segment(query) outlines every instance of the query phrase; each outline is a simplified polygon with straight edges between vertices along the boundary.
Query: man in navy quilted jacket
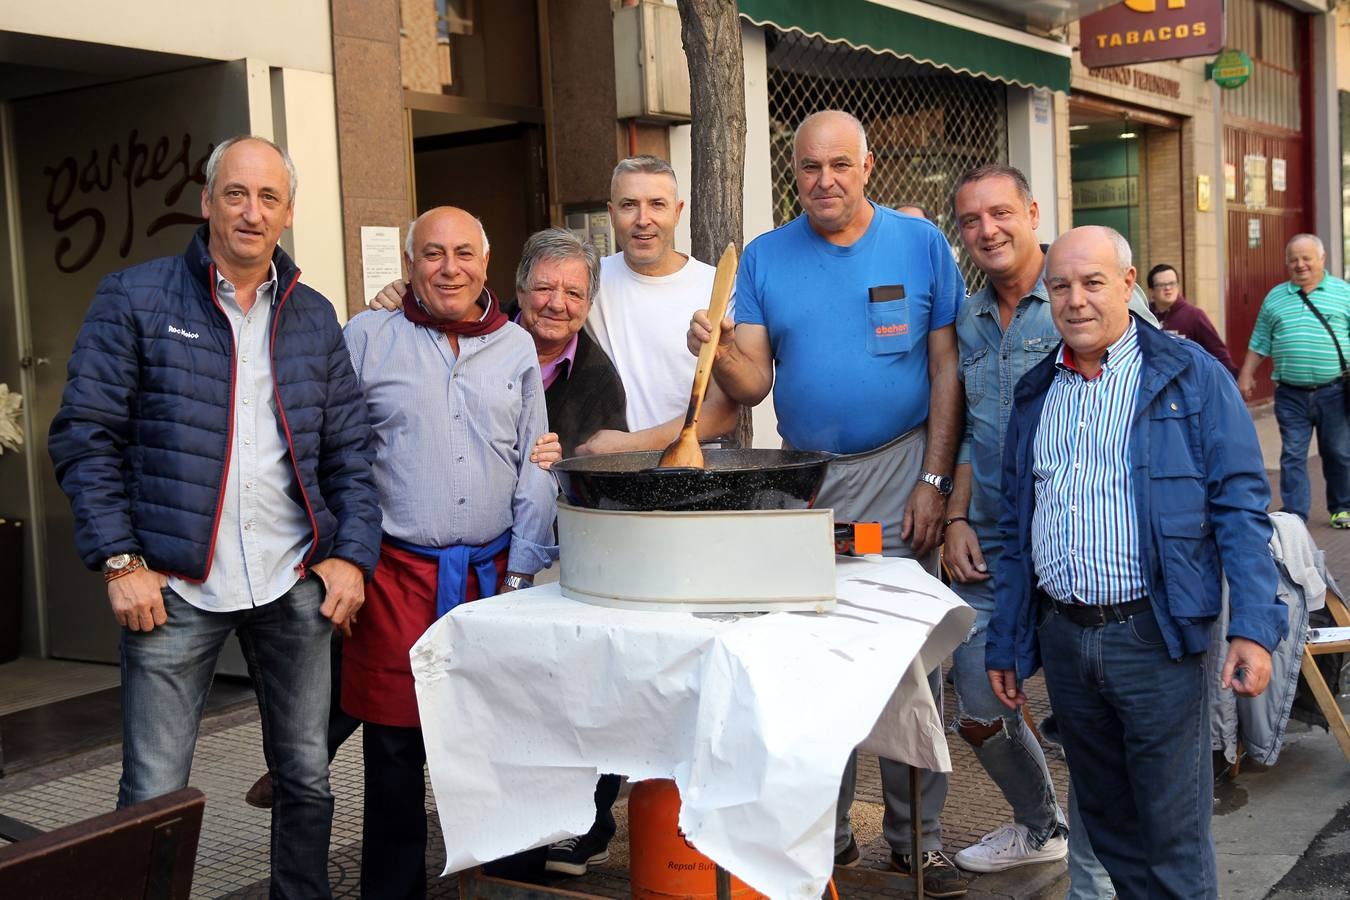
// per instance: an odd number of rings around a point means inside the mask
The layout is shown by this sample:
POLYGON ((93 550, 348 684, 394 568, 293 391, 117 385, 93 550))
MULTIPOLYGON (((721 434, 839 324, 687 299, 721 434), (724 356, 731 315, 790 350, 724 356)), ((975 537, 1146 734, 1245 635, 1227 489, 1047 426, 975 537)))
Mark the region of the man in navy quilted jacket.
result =
POLYGON ((219 144, 208 161, 200 227, 181 256, 160 258, 108 276, 101 283, 75 343, 61 408, 52 425, 48 444, 58 479, 71 500, 78 549, 87 566, 102 569, 121 634, 124 735, 119 808, 186 786, 202 710, 220 649, 231 632, 237 632, 258 693, 265 752, 274 781, 271 857, 273 897, 329 897, 327 858, 333 807, 325 735, 329 704, 329 639, 333 627, 349 634, 378 554, 381 518, 371 472, 374 439, 332 304, 299 281, 300 271, 276 242, 292 221, 297 174, 288 153, 266 140, 242 135, 219 144))

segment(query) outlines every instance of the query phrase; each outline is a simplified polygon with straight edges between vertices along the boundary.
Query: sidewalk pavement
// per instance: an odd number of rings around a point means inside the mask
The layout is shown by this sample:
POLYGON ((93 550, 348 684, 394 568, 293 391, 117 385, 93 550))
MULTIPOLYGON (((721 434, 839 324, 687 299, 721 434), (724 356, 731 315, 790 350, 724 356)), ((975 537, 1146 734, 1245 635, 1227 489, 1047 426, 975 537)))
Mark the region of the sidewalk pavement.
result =
MULTIPOLYGON (((1330 828, 1350 797, 1350 768, 1330 734, 1294 725, 1278 765, 1268 770, 1250 765, 1217 793, 1214 825, 1222 898, 1263 898, 1283 879, 1297 880, 1299 859, 1315 844, 1321 857, 1335 850, 1335 834, 1316 843, 1319 832, 1330 828)), ((194 897, 262 898, 267 894, 269 813, 244 805, 243 794, 264 769, 257 712, 247 705, 205 721, 195 756, 192 783, 208 795, 193 892, 194 897)), ((113 807, 120 768, 120 748, 111 746, 0 779, 0 809, 47 830, 113 807)), ((852 818, 864 861, 859 869, 838 871, 838 887, 842 898, 911 897, 909 880, 885 872, 889 850, 881 836, 881 791, 875 758, 863 757, 852 818)), ((1010 809, 963 741, 953 735, 949 740, 954 767, 943 822, 945 848, 952 854, 1010 819, 1010 809)), ((362 760, 359 736, 353 736, 339 752, 330 774, 336 801, 329 872, 336 897, 358 897, 361 830, 362 760)), ((1052 863, 971 878, 970 898, 1062 898, 1067 887, 1064 863, 1052 863)), ((616 898, 628 897, 626 805, 622 800, 616 809, 619 828, 608 863, 580 879, 558 880, 556 887, 616 898)), ((1315 507, 1311 529, 1334 574, 1350 587, 1350 532, 1335 532, 1327 526, 1318 461, 1311 460, 1315 507)), ((445 857, 428 785, 428 813, 433 823, 427 857, 431 897, 457 897, 456 879, 438 877, 445 857)), ((1268 407, 1254 412, 1273 485, 1278 483, 1278 433, 1268 407)), ((1035 722, 1049 713, 1043 682, 1037 676, 1026 685, 1035 722)), ((1067 799, 1067 773, 1062 761, 1050 752, 1050 766, 1062 803, 1067 799)), ((954 718, 954 697, 945 691, 945 718, 954 718)))

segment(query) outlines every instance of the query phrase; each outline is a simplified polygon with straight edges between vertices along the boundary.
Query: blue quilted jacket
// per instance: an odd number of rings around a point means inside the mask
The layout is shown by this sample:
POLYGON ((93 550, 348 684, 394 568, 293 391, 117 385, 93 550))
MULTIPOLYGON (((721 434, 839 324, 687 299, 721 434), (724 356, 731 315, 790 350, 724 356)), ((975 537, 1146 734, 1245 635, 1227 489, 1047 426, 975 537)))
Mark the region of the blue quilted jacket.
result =
MULTIPOLYGON (((49 449, 59 482, 71 501, 78 550, 86 566, 97 569, 109 555, 140 552, 154 570, 195 581, 205 580, 211 566, 233 428, 235 350, 232 329, 215 296, 215 268, 207 250, 208 230, 200 227, 182 256, 159 258, 103 278, 76 339, 60 410, 50 426, 49 449)), ((278 418, 313 532, 313 544, 304 564, 335 556, 359 565, 370 577, 378 557, 381 517, 371 471, 375 445, 366 410, 332 306, 320 294, 299 282, 300 270, 279 247, 272 256, 280 282, 268 329, 278 418)))

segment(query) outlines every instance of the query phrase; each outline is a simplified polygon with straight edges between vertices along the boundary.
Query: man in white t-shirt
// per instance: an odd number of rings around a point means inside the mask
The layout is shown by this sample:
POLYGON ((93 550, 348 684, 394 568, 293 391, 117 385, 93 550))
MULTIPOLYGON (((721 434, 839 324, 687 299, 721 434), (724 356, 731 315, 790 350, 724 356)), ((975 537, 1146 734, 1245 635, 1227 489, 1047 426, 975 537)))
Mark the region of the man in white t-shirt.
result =
MULTIPOLYGON (((638 156, 620 161, 612 175, 609 211, 620 253, 602 259, 600 290, 584 327, 615 364, 627 396, 627 419, 632 434, 602 430, 579 448, 580 454, 663 448, 674 439, 682 428, 696 361, 687 348, 683 337, 693 311, 708 308, 716 269, 674 249, 674 234, 684 205, 678 198, 676 175, 668 162, 653 156, 638 156)), ((699 438, 709 440, 735 428, 737 409, 711 381, 699 421, 699 438)))

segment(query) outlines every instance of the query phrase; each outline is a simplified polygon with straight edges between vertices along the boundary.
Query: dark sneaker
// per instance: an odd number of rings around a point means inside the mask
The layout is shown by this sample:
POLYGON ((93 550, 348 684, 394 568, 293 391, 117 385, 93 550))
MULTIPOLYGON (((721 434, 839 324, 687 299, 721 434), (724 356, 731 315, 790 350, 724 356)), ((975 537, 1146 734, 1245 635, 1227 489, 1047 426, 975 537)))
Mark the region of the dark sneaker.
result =
POLYGON ((270 809, 273 805, 273 787, 270 772, 263 774, 247 792, 245 798, 246 804, 263 809, 270 809))
POLYGON ((851 868, 857 866, 861 858, 859 849, 854 836, 850 835, 849 841, 846 846, 835 854, 834 865, 837 867, 842 867, 851 868))
MULTIPOLYGON (((968 889, 968 883, 950 859, 942 851, 930 850, 923 853, 923 886, 925 895, 935 898, 947 898, 964 896, 968 889)), ((901 874, 912 877, 913 873, 910 856, 892 852, 890 858, 891 866, 901 874)))
POLYGON ((554 873, 578 876, 586 874, 589 866, 606 863, 609 859, 608 842, 603 842, 589 835, 568 837, 549 846, 544 870, 554 873))

